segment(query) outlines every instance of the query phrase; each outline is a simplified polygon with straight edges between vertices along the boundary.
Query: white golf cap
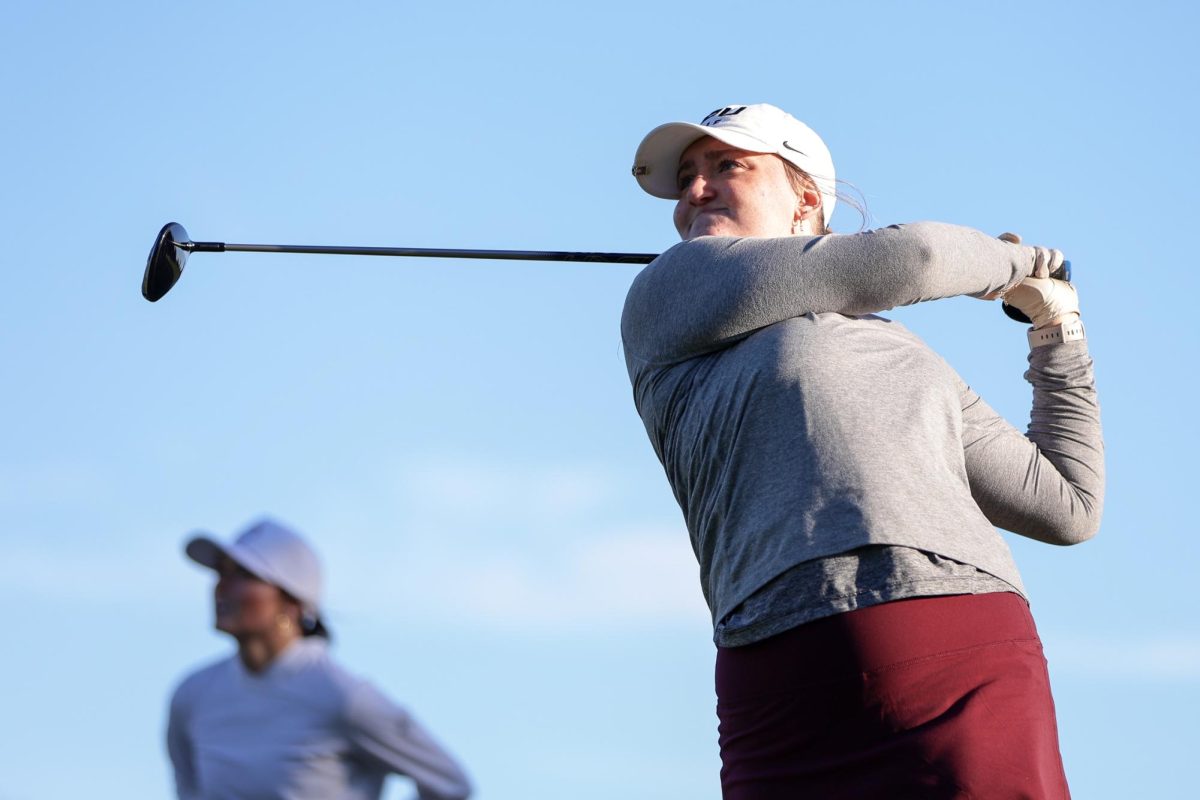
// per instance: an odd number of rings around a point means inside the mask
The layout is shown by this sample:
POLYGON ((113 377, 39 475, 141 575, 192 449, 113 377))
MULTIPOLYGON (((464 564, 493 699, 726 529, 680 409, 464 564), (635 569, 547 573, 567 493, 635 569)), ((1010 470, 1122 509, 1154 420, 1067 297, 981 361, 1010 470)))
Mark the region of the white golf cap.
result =
POLYGON ((642 141, 637 150, 633 173, 642 188, 651 195, 665 199, 677 199, 682 195, 676 183, 680 157, 689 146, 703 136, 710 136, 734 147, 751 152, 775 154, 798 167, 813 178, 822 196, 825 222, 829 221, 836 203, 835 171, 830 152, 820 137, 806 125, 782 110, 770 104, 727 105, 706 115, 699 124, 684 122, 667 123, 652 130, 642 141))
POLYGON ((259 578, 279 588, 301 603, 306 616, 310 616, 314 633, 326 633, 320 614, 322 591, 322 579, 320 563, 315 551, 299 534, 272 519, 266 518, 253 524, 238 535, 232 543, 222 544, 206 533, 195 534, 185 545, 185 554, 197 563, 215 570, 219 566, 222 556, 227 557, 259 578))

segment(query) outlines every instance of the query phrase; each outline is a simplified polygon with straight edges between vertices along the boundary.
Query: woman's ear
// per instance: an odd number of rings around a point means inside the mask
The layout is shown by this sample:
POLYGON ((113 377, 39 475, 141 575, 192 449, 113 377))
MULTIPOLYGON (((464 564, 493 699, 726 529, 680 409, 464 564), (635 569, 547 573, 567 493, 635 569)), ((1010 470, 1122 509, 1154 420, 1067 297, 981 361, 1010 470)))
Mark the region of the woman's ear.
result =
POLYGON ((792 232, 802 235, 807 235, 820 228, 822 200, 820 193, 813 189, 807 188, 798 195, 793 220, 792 232))
POLYGON ((303 614, 303 608, 300 602, 285 592, 280 589, 281 605, 281 610, 291 620, 298 625, 302 622, 303 614))

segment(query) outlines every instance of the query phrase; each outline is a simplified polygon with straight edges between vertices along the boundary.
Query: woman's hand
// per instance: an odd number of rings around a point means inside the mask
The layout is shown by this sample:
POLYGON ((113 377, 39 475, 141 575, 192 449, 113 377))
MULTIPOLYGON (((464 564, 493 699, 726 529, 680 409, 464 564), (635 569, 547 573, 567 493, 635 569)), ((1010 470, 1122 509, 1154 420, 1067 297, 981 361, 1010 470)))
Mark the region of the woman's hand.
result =
MULTIPOLYGON (((1047 278, 1061 270, 1065 260, 1062 252, 1054 249, 1037 246, 1031 246, 1035 252, 1035 261, 1033 273, 1030 277, 1039 278, 1047 278)), ((1021 244, 1021 238, 1018 234, 1007 232, 996 237, 1003 241, 1015 244, 1021 244)), ((991 301, 1003 297, 1002 292, 996 291, 977 298, 986 301, 991 301)))
MULTIPOLYGON (((1079 300, 1074 286, 1066 281, 1048 277, 1062 269, 1064 258, 1062 252, 1054 249, 1035 246, 1035 263, 1032 275, 1010 289, 1002 297, 1005 302, 1023 312, 1032 322, 1035 329, 1073 321, 1079 318, 1079 300)), ((1021 244, 1021 237, 1013 232, 999 235, 1000 240, 1016 244, 1021 244)), ((993 293, 998 298, 1000 293, 993 293)))
MULTIPOLYGON (((1048 278, 1057 273, 1064 267, 1064 254, 1059 250, 1037 246, 1032 246, 1035 252, 1035 260, 1034 269, 1030 277, 1035 278, 1048 278)), ((1002 241, 1021 245, 1021 238, 1018 234, 1007 232, 996 237, 1002 241)))
POLYGON ((1079 300, 1074 286, 1066 281, 1048 278, 1031 278, 1025 279, 1008 291, 1003 297, 1005 302, 1023 312, 1032 322, 1034 329, 1075 321, 1079 318, 1079 300))

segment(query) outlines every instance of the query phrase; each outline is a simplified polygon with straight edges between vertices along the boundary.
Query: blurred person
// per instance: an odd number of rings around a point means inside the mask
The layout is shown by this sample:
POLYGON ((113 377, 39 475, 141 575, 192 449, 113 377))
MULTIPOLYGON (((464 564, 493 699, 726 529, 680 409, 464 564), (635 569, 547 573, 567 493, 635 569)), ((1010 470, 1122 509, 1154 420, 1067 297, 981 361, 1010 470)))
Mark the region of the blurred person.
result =
POLYGON ((953 225, 925 222, 839 235, 827 227, 838 196, 832 157, 818 134, 774 105, 723 106, 698 123, 672 122, 651 130, 637 149, 633 175, 648 194, 675 201, 674 223, 681 239, 634 279, 622 315, 622 339, 636 407, 686 520, 714 627, 722 789, 726 800, 793 800, 797 798, 1068 798, 1046 663, 1019 574, 998 527, 1051 544, 1073 544, 1092 537, 1100 523, 1104 482, 1103 444, 1092 367, 1074 286, 1049 277, 1064 261, 1061 252, 953 225), (927 345, 899 324, 875 314, 895 306, 960 295, 1005 300, 1031 317, 1028 379, 1033 389, 1031 424, 1024 434, 1000 417, 927 345))
POLYGON ((318 555, 300 535, 270 518, 253 524, 227 545, 201 533, 188 541, 184 552, 194 561, 215 571, 215 627, 236 640, 236 653, 191 673, 179 684, 170 701, 166 740, 179 798, 312 800, 331 798, 363 800, 380 798, 386 776, 393 773, 413 779, 420 800, 461 800, 471 793, 468 777, 453 757, 407 712, 367 682, 345 671, 328 653, 329 633, 321 612, 322 578, 318 555))

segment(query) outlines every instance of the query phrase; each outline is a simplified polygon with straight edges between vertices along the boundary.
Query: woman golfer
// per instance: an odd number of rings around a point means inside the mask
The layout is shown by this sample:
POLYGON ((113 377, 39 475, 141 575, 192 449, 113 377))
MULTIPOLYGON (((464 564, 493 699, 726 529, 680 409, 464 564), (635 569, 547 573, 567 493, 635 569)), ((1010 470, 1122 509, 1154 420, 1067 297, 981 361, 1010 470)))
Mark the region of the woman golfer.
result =
POLYGON ((205 535, 194 538, 185 546, 188 557, 218 573, 214 596, 217 628, 237 640, 237 653, 192 673, 180 684, 170 702, 167 743, 179 798, 251 798, 372 800, 380 796, 386 775, 394 773, 411 777, 422 800, 459 800, 470 795, 469 781, 459 765, 412 716, 366 682, 348 674, 327 653, 328 634, 320 613, 321 573, 316 554, 299 535, 269 518, 253 525, 230 544, 220 544, 205 535))
POLYGON ((628 294, 621 329, 636 406, 686 519, 715 629, 721 779, 725 798, 1068 798, 1045 662, 1017 569, 995 526, 1053 544, 1072 544, 1091 537, 1099 525, 1103 488, 1103 448, 1092 369, 1073 287, 1045 277, 1061 264, 1062 254, 946 224, 919 223, 848 235, 830 234, 826 225, 836 201, 833 164, 824 142, 804 124, 771 105, 732 105, 714 112, 697 124, 675 122, 651 130, 638 149, 633 172, 644 191, 675 201, 674 223, 683 240, 639 273, 628 294), (959 295, 1005 299, 1032 317, 1028 379, 1033 389, 1032 422, 1024 435, 1002 419, 914 334, 874 313, 899 305, 959 295))

